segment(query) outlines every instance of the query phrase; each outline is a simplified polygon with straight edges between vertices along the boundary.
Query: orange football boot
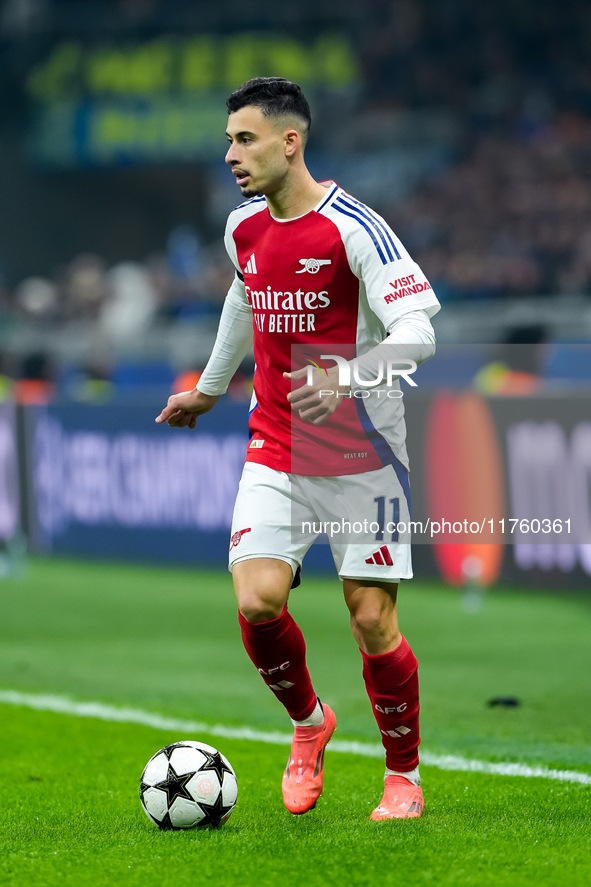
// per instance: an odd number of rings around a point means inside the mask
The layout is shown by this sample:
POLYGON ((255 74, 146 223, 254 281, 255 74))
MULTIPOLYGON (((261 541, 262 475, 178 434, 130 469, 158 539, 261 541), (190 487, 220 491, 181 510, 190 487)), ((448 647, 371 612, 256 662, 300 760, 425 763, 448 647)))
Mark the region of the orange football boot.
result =
POLYGON ((394 775, 386 776, 384 794, 379 805, 372 812, 370 818, 376 821, 398 818, 413 818, 422 816, 424 808, 422 789, 403 777, 394 775))
POLYGON ((323 789, 323 775, 324 751, 336 728, 336 718, 334 713, 327 705, 323 703, 324 721, 319 727, 296 726, 289 757, 282 781, 283 800, 286 807, 292 814, 302 814, 313 808, 323 789))

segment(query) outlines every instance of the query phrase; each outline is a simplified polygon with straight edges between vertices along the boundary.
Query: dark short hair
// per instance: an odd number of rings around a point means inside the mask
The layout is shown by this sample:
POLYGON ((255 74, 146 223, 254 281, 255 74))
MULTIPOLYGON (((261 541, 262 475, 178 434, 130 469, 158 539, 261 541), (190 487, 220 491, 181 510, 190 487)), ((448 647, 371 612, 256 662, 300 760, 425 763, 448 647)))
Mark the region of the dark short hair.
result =
POLYGON ((259 77, 247 81, 230 95, 226 102, 228 113, 233 113, 247 106, 257 106, 266 117, 295 116, 305 121, 307 132, 311 124, 311 114, 308 102, 299 86, 292 82, 280 77, 259 77))

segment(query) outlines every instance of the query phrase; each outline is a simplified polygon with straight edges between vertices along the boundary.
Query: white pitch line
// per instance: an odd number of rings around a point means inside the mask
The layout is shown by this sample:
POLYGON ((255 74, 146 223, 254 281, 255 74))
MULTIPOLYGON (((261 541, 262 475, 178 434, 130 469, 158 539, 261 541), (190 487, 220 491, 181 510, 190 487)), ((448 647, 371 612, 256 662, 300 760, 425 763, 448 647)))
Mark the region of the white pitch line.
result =
MULTIPOLYGON (((222 725, 211 725, 201 722, 166 717, 136 709, 120 708, 96 702, 77 702, 66 697, 49 695, 36 695, 7 690, 0 690, 0 704, 10 705, 79 717, 99 719, 107 722, 132 723, 167 731, 220 737, 232 740, 246 740, 276 745, 291 745, 292 734, 276 732, 266 732, 246 727, 230 727, 222 725)), ((491 762, 469 759, 454 755, 437 755, 423 751, 421 755, 421 763, 443 770, 532 778, 540 778, 591 786, 591 774, 569 770, 560 770, 511 762, 491 762)), ((334 739, 327 748, 328 751, 352 754, 365 757, 382 758, 385 753, 381 744, 334 739)))

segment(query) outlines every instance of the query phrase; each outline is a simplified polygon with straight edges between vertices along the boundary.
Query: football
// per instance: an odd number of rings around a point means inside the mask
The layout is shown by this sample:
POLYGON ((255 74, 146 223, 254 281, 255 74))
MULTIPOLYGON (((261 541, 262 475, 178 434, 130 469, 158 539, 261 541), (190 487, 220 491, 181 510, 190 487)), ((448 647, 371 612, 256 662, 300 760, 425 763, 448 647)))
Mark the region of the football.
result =
POLYGON ((140 785, 140 798, 142 807, 149 819, 161 829, 217 828, 226 822, 235 807, 237 798, 237 782, 234 770, 225 756, 212 746, 201 742, 188 740, 173 743, 161 749, 150 758, 142 774, 140 785))

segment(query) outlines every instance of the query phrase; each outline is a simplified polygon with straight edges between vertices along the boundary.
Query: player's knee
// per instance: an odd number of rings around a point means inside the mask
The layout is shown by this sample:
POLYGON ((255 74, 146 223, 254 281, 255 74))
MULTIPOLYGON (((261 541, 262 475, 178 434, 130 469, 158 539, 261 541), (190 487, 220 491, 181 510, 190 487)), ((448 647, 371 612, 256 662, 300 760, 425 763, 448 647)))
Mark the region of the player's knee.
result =
POLYGON ((242 591, 238 595, 238 604, 241 615, 249 622, 256 623, 272 620, 280 615, 284 606, 284 601, 280 601, 264 595, 257 591, 247 589, 242 591))
POLYGON ((291 568, 286 564, 280 561, 274 560, 262 565, 251 559, 234 565, 233 572, 234 586, 240 612, 247 621, 255 623, 268 621, 281 615, 288 598, 291 582, 291 568))
POLYGON ((384 636, 390 633, 396 621, 394 608, 390 600, 383 595, 374 595, 367 593, 351 609, 350 615, 353 632, 356 637, 367 639, 384 636))
POLYGON ((361 607, 355 612, 351 614, 351 621, 354 631, 364 636, 371 635, 381 632, 385 626, 386 622, 385 615, 380 607, 373 605, 361 607))

